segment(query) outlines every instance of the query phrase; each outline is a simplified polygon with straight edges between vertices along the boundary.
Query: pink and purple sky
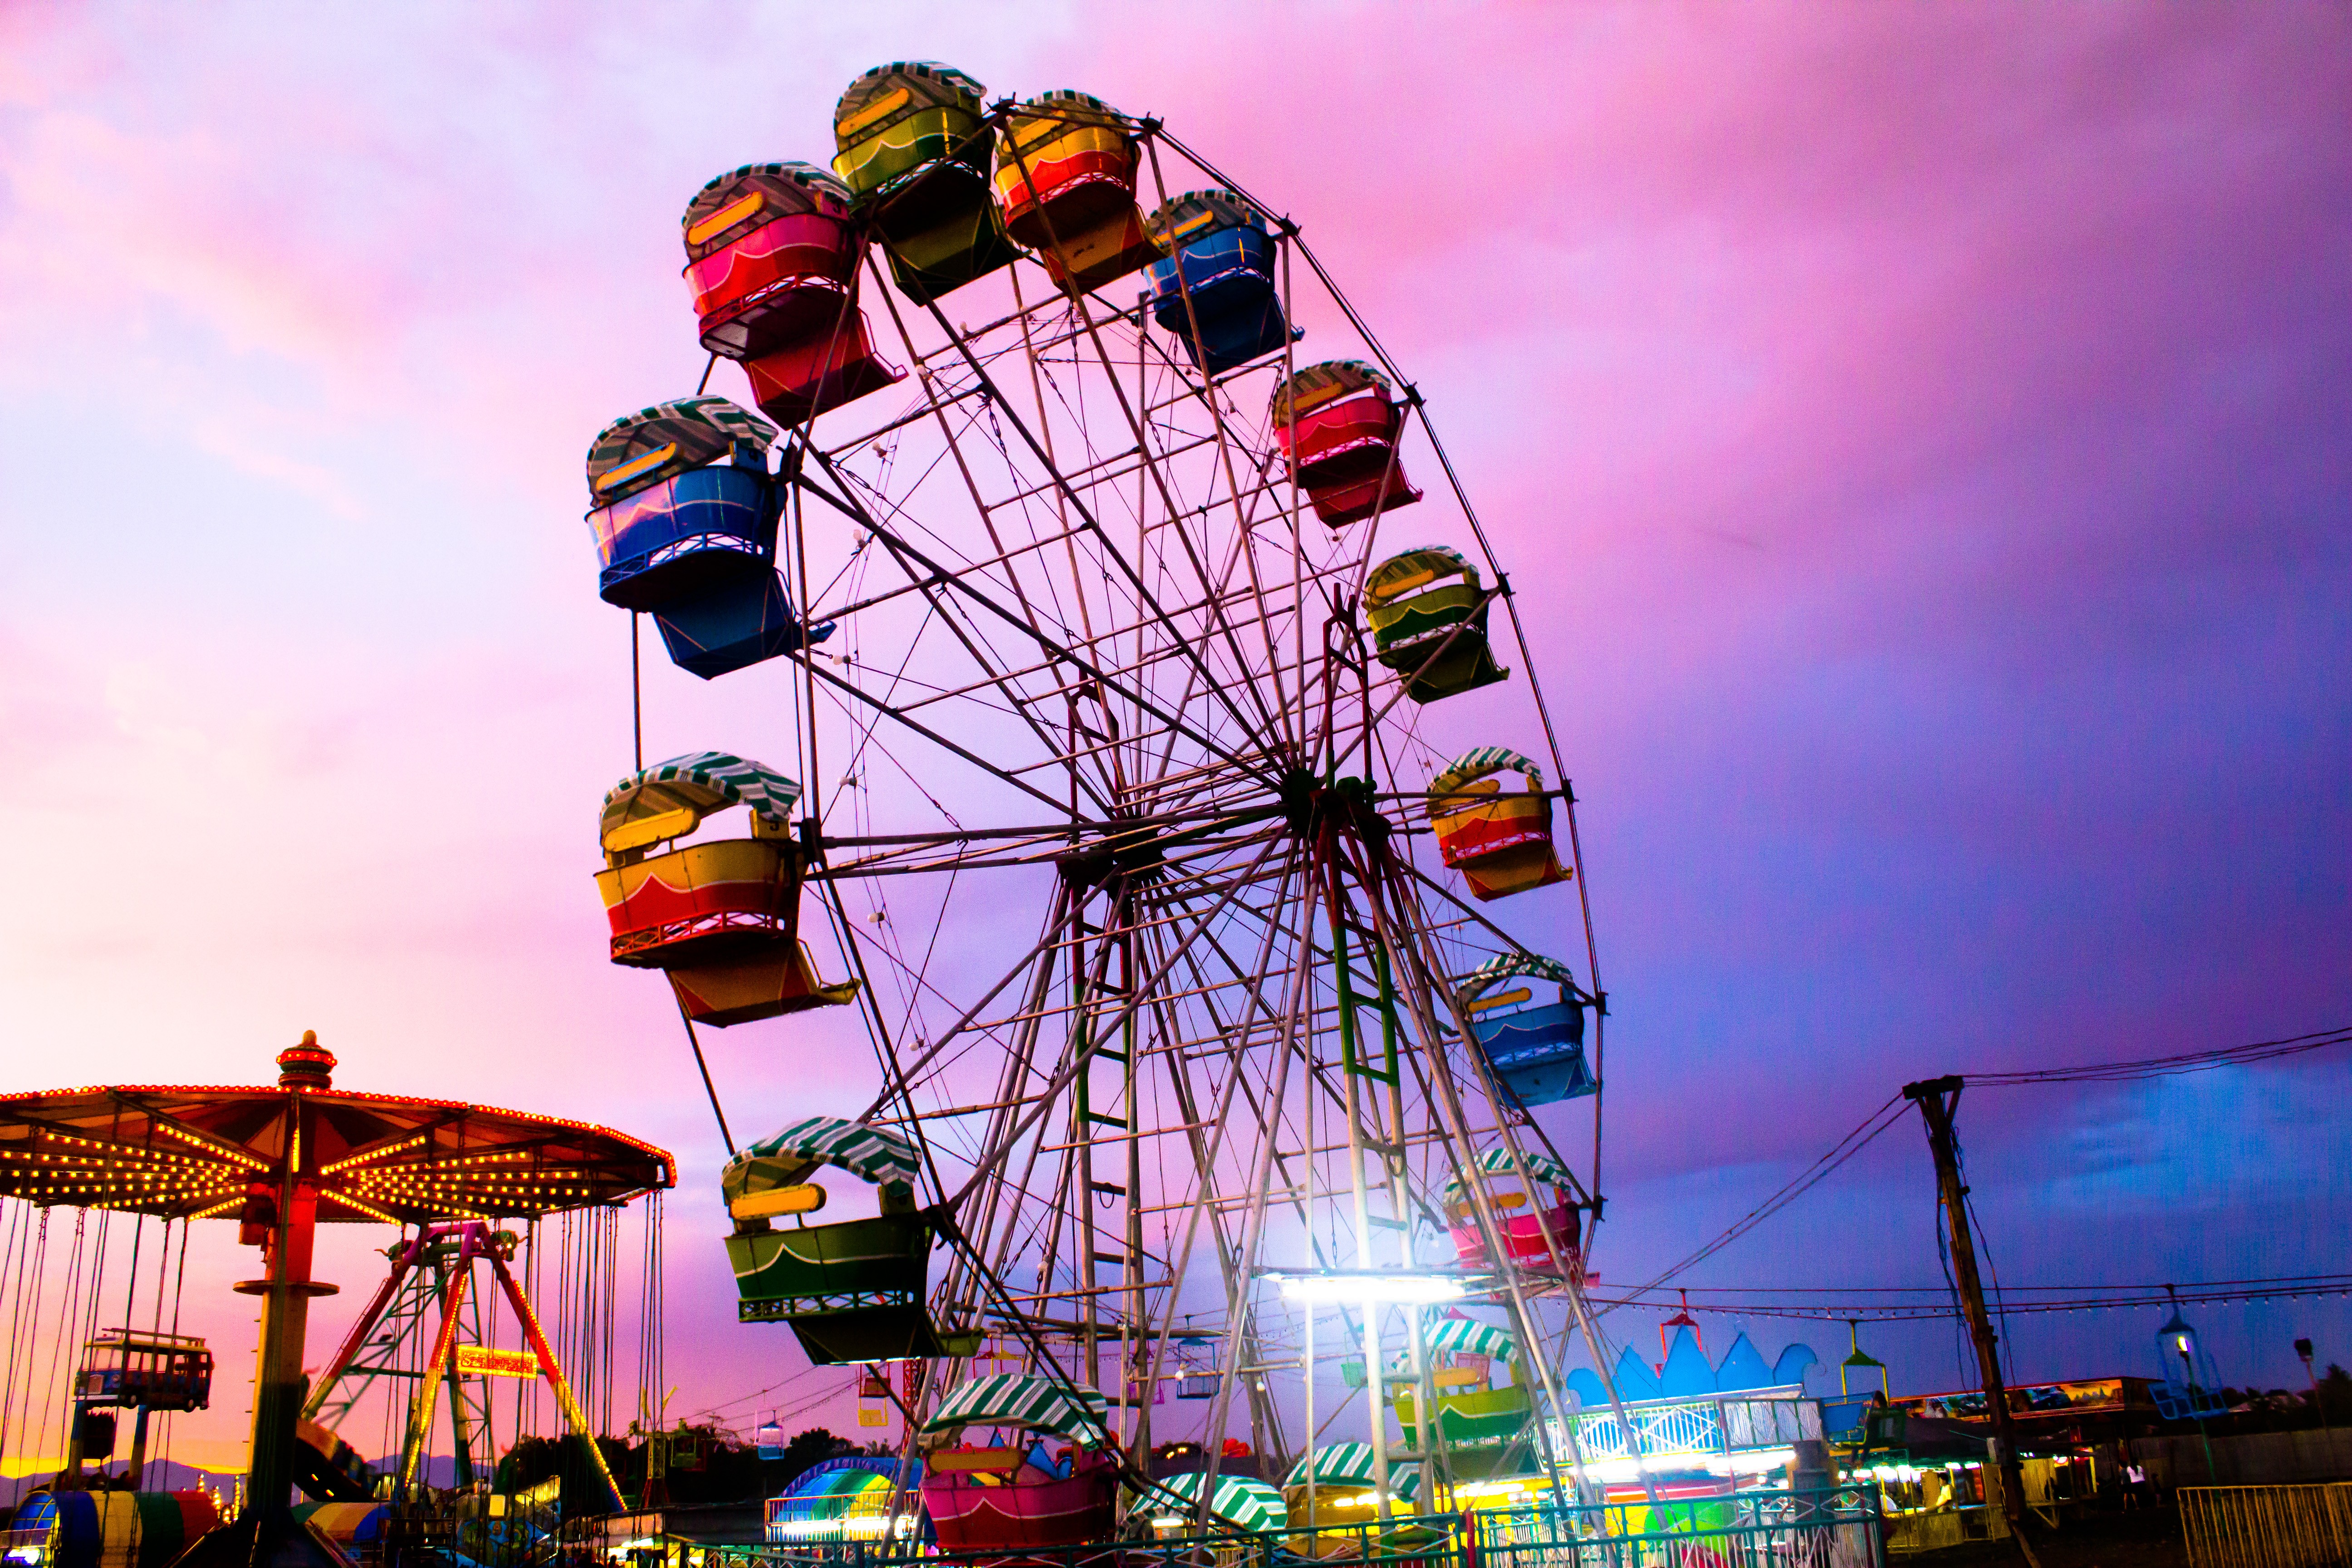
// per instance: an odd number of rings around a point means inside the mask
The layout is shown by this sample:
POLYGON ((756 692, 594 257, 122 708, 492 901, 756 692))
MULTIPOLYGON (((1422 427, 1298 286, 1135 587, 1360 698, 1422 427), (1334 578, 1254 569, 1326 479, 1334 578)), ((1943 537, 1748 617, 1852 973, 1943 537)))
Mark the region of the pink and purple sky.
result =
MULTIPOLYGON (((589 814, 630 754, 624 623, 596 600, 580 512, 580 454, 606 418, 690 386, 702 367, 677 271, 677 213, 709 175, 746 161, 826 155, 832 100, 857 70, 895 57, 948 59, 1004 93, 1076 86, 1170 127, 1297 219, 1427 395, 1521 591, 1540 588, 1537 656, 1572 761, 1612 1011, 1607 1279, 1646 1278, 1779 1184, 1909 1078, 2236 1045, 2352 1020, 2352 13, 2338 5, 1283 6, 12 6, 0 11, 0 796, 20 828, 0 943, 0 1075, 9 1083, 251 1080, 306 1027, 339 1052, 345 1086, 480 1100, 609 1122, 676 1149, 670 1364, 685 1406, 718 1405, 802 1371, 784 1335, 733 1327, 709 1177, 719 1153, 663 990, 605 963, 589 814)), ((1983 1090, 1960 1119, 1998 1268, 2020 1284, 2230 1279, 2336 1269, 2352 1196, 2352 1068, 2341 1058, 2105 1090, 1983 1090)), ((1699 1273, 1701 1284, 1929 1284, 1938 1279, 1925 1144, 1907 1128, 1699 1273)), ((2292 1384, 2296 1333, 2352 1363, 2352 1312, 2337 1303, 2205 1310, 2229 1381, 2292 1384)), ((2108 1313, 2021 1327, 2012 1370, 2024 1378, 2149 1371, 2153 1314, 2108 1313)), ((222 1288, 251 1265, 215 1226, 191 1255, 189 1304, 242 1379, 250 1311, 222 1288)), ((742 1121, 770 1121, 816 1063, 719 1052, 742 1121)), ((1948 1330, 1879 1333, 1901 1387, 1961 1381, 1948 1330)), ((243 1400, 190 1426, 183 1458, 235 1463, 243 1400)), ((774 1397, 845 1425, 849 1402, 805 1376, 774 1397)), ((327 1249, 348 1290, 377 1268, 354 1233, 327 1249)), ((709 741, 656 717, 652 755, 709 741)))

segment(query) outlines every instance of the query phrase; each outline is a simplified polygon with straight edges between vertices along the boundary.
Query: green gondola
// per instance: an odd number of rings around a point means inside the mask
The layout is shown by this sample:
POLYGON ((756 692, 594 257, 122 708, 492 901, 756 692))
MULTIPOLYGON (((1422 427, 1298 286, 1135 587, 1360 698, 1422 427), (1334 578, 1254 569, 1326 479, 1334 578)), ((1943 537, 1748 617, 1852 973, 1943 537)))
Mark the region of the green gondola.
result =
POLYGON ((1401 674, 1408 697, 1423 704, 1507 679, 1509 671, 1495 663, 1486 636, 1488 603, 1477 567, 1454 550, 1433 546, 1410 551, 1383 562, 1369 577, 1363 597, 1379 662, 1401 674))

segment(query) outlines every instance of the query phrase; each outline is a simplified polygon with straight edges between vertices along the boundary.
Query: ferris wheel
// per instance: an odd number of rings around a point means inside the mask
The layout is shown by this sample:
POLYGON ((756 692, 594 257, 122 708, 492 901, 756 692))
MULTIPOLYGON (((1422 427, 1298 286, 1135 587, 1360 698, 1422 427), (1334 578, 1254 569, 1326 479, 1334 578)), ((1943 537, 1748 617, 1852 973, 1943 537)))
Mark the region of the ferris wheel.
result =
POLYGON ((697 193, 682 222, 705 366, 702 387, 608 426, 587 464, 602 596, 655 626, 679 668, 742 684, 735 726, 696 754, 635 766, 606 796, 599 830, 614 961, 665 972, 708 1086, 715 1026, 786 1041, 815 1009, 851 1009, 873 1046, 872 1101, 856 1116, 761 1115, 777 1131, 737 1147, 724 1182, 743 1321, 788 1323, 815 1363, 909 1363, 895 1387, 942 1543, 1085 1539, 1135 1496, 1136 1456, 1171 1439, 1197 1439, 1213 1457, 1184 1499, 1232 1518, 1217 1469, 1325 1517, 1391 1509, 1483 1477, 1544 1474, 1564 1337, 1575 1330, 1597 1189, 1602 995, 1564 763, 1508 584, 1414 389, 1292 224, 1161 126, 1072 91, 997 101, 950 67, 900 62, 865 74, 839 100, 833 164, 747 164, 697 193), (1062 1474, 1015 1474, 1030 1446, 958 1441, 989 1428, 1066 1438, 1062 1474), (824 1214, 827 1169, 872 1192, 860 1215, 824 1214), (1532 952, 1501 922, 1526 910, 1558 951, 1532 952))

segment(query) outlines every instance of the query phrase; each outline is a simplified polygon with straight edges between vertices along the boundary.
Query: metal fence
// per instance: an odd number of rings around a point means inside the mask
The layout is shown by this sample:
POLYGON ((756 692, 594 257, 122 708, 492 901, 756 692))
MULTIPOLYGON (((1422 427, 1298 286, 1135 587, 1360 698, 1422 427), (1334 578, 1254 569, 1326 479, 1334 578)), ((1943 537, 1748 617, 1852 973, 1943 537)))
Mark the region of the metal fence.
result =
POLYGON ((709 1547, 709 1568, 992 1568, 1017 1563, 1028 1568, 1285 1568, 1295 1563, 1343 1563, 1353 1568, 1884 1568, 1885 1561, 1875 1489, 1865 1486, 1803 1491, 1761 1491, 1647 1502, 1495 1510, 1307 1529, 1098 1542, 1077 1546, 967 1552, 908 1552, 875 1542, 709 1547))
POLYGON ((2177 1492, 2190 1568, 2346 1568, 2352 1563, 2352 1483, 2182 1488, 2177 1492))
POLYGON ((1843 1487, 1802 1491, 1757 1491, 1642 1503, 1627 1502, 1559 1509, 1545 1507, 1483 1511, 1475 1515, 1477 1568, 1684 1568, 1699 1562, 1719 1568, 1884 1568, 1883 1530, 1874 1487, 1843 1487))

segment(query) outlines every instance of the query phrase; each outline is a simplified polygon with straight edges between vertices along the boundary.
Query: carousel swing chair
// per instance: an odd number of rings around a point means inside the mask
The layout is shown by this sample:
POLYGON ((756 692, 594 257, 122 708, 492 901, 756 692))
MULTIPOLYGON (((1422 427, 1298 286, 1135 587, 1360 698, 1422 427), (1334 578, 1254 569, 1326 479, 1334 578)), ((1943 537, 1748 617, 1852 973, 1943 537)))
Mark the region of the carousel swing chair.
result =
POLYGON ((939 62, 902 61, 877 68, 859 76, 839 99, 835 112, 835 169, 879 241, 898 289, 920 306, 1014 260, 1019 252, 1004 233, 989 182, 991 139, 984 127, 981 82, 939 62))
POLYGON ((586 472, 592 508, 585 519, 599 554, 601 598, 617 607, 653 614, 673 663, 707 680, 830 637, 830 624, 807 636, 774 569, 779 490, 767 471, 767 453, 778 432, 773 425, 720 396, 698 396, 654 405, 615 420, 600 432, 587 455, 586 472))
POLYGON ((689 204, 681 221, 688 260, 686 271, 707 350, 741 362, 761 410, 790 427, 904 379, 874 351, 856 294, 856 270, 861 248, 850 219, 853 192, 835 175, 802 163, 749 164, 710 181, 689 204))
MULTIPOLYGON (((1551 1203, 1530 1213, 1515 1212, 1543 1204, 1536 1192, 1516 1190, 1520 1172, 1509 1148, 1486 1150, 1478 1161, 1507 1253, 1522 1270, 1554 1274, 1554 1248, 1570 1269, 1580 1273, 1578 1207, 1570 1173, 1550 1157, 1538 1152, 1524 1155, 1527 1175, 1534 1188, 1550 1187, 1551 1203)), ((1493 1266, 1471 1194, 1458 1171, 1442 1188, 1441 1203, 1460 1265, 1477 1270, 1493 1266)))
POLYGON ((1600 1089, 1583 1054, 1587 1006, 1593 1000, 1577 988, 1571 973, 1557 961, 1533 953, 1510 953, 1490 960, 1461 981, 1455 997, 1469 1020, 1471 1039, 1502 1085, 1528 1107, 1589 1096, 1600 1089), (1513 977, 1558 984, 1555 1001, 1536 1003, 1532 988, 1523 984, 1505 991, 1495 988, 1513 977))
POLYGON ((1400 674, 1407 696, 1422 705, 1507 679, 1509 672, 1495 662, 1486 636, 1488 601, 1477 567, 1453 549, 1434 546, 1408 551, 1384 562, 1370 574, 1362 597, 1379 662, 1400 674))
POLYGON ((1295 483, 1306 490, 1319 520, 1335 529, 1419 501, 1423 496, 1405 478, 1396 448, 1402 426, 1402 412, 1385 376, 1371 366, 1357 361, 1333 361, 1302 369, 1276 387, 1269 408, 1276 439, 1290 464, 1295 483))
POLYGON ((1265 216, 1238 194, 1220 188, 1190 192, 1164 202, 1145 223, 1148 233, 1169 255, 1150 264, 1148 300, 1158 325, 1174 336, 1204 375, 1215 375, 1276 350, 1303 334, 1288 324, 1274 283, 1274 247, 1265 216))
POLYGON ((1028 1375, 997 1375, 970 1381, 950 1391, 919 1429, 919 1441, 926 1445, 921 1496, 941 1552, 1028 1551, 1088 1544, 1111 1539, 1124 1465, 1102 1417, 1105 1406, 1097 1392, 1028 1375), (966 1429, 980 1426, 1011 1434, 1013 1441, 978 1445, 961 1441, 966 1429), (1049 1453, 1048 1440, 1059 1438, 1063 1446, 1049 1453))
POLYGON ((1570 873, 1557 860, 1552 838, 1550 797, 1544 793, 1541 770, 1528 758, 1503 747, 1481 747, 1464 754, 1431 780, 1427 792, 1427 808, 1444 866, 1461 871, 1474 898, 1486 901, 1567 880, 1570 873), (1499 774, 1517 773, 1526 781, 1525 790, 1504 793, 1499 774))
POLYGON ((604 798, 599 834, 606 866, 596 877, 610 921, 613 963, 666 971, 684 1016, 692 1021, 722 1026, 852 1001, 859 983, 821 983, 796 927, 802 868, 786 817, 800 793, 797 784, 759 764, 724 752, 706 752, 676 758, 621 781, 604 798), (751 837, 676 844, 714 814, 740 805, 750 812, 751 837))
MULTIPOLYGON (((1423 1347, 1432 1363, 1433 1434, 1446 1454, 1449 1468, 1458 1479, 1485 1479, 1532 1466, 1533 1453, 1518 1442, 1531 1425, 1534 1408, 1529 1388, 1520 1384, 1495 1387, 1492 1374, 1498 1365, 1509 1366, 1516 1354, 1516 1340, 1501 1328, 1458 1316, 1433 1318, 1424 1327, 1423 1347)), ((1418 1417, 1408 1358, 1401 1355, 1391 1368, 1391 1378, 1404 1381, 1392 1401, 1401 1429, 1409 1443, 1417 1437, 1418 1417)))
POLYGON ((720 1186, 734 1226, 726 1245, 739 1289, 739 1321, 789 1322, 813 1363, 873 1363, 969 1353, 978 1336, 937 1330, 923 1305, 935 1215, 915 1204, 918 1152, 903 1136, 888 1129, 828 1117, 811 1117, 745 1148, 723 1169, 720 1186), (876 1187, 880 1212, 874 1216, 811 1226, 805 1217, 825 1206, 826 1191, 808 1179, 828 1164, 876 1187), (793 1226, 780 1230, 772 1222, 787 1215, 793 1226))
POLYGON ((1162 249, 1147 229, 1134 196, 1139 154, 1131 121, 1100 100, 1084 93, 1058 89, 1024 101, 1011 110, 999 135, 994 185, 1004 230, 1013 240, 1036 253, 1056 285, 1073 293, 1094 289, 1160 258, 1162 249))

